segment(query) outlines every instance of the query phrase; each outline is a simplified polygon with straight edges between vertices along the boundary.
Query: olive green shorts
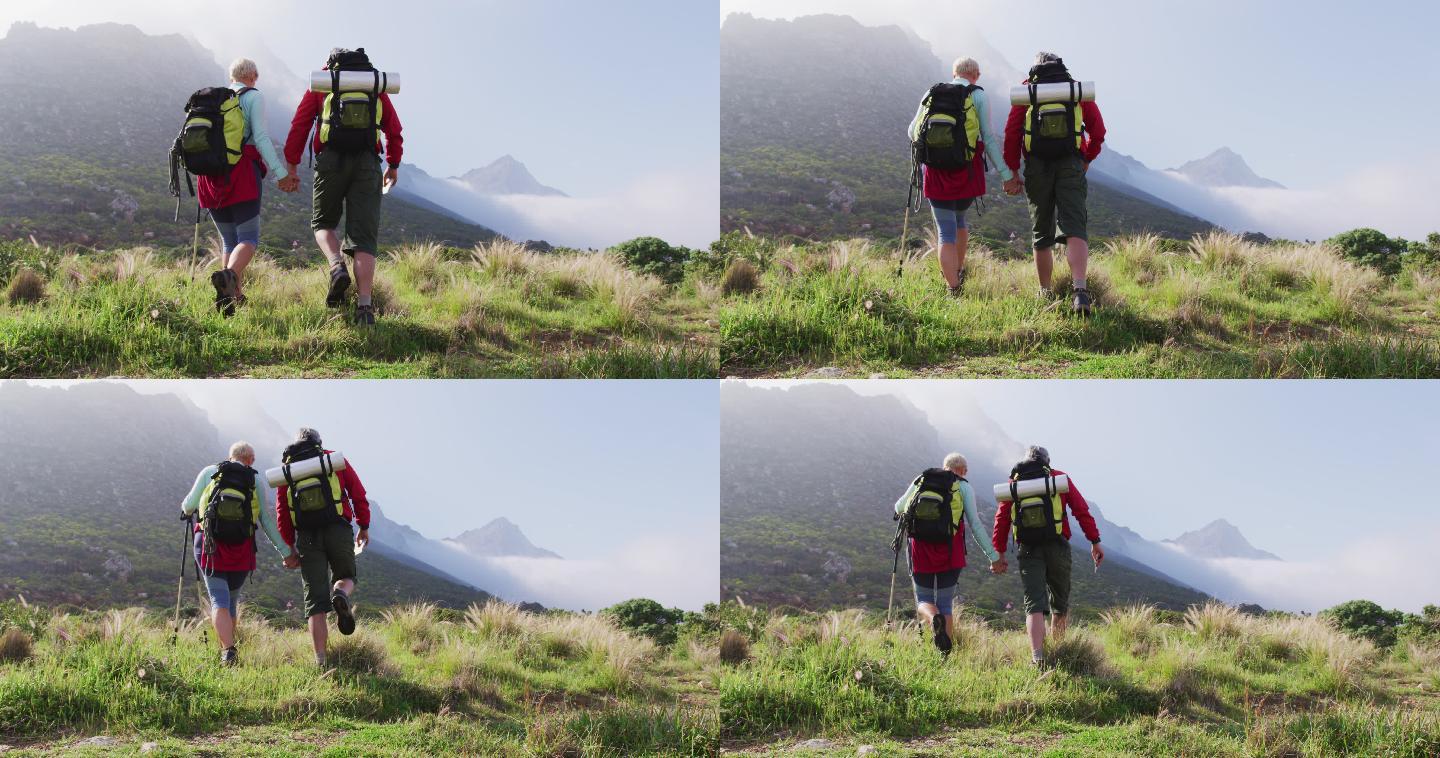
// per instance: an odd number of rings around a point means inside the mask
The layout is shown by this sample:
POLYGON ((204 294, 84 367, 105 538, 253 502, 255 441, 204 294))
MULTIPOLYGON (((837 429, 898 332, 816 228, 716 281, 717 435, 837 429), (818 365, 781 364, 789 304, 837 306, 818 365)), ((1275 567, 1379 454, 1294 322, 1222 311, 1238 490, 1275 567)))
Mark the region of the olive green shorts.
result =
POLYGON ((297 530, 295 548, 299 554, 305 597, 305 616, 328 613, 332 610, 331 595, 333 582, 343 579, 356 579, 356 564, 354 550, 354 535, 349 523, 338 523, 321 529, 309 530, 297 530))
POLYGON ((1087 207, 1088 187, 1083 156, 1073 156, 1052 160, 1027 157, 1023 169, 1024 186, 1029 204, 1029 211, 1032 224, 1032 241, 1034 249, 1046 249, 1063 243, 1070 237, 1088 241, 1088 216, 1087 207))
POLYGON ((345 235, 343 246, 346 253, 353 255, 357 251, 375 254, 378 248, 378 236, 381 207, 383 174, 380 158, 372 153, 342 153, 325 150, 315 156, 312 228, 317 231, 338 229, 343 216, 345 235))
POLYGON ((1072 552, 1067 540, 1057 539, 1050 542, 1034 546, 1018 545, 1017 560, 1024 593, 1024 605, 1026 614, 1041 613, 1048 616, 1052 611, 1057 614, 1068 613, 1071 582, 1072 552))

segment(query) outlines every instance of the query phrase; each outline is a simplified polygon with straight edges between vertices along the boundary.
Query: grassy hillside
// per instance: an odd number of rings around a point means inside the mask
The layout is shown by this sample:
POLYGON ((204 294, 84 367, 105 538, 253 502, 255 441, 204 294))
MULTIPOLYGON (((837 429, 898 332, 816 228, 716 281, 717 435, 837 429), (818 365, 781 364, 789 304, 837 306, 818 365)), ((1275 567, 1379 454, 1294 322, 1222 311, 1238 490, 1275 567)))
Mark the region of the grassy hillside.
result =
MULTIPOLYGON (((826 365, 846 375, 1084 377, 1440 377, 1439 272, 1415 267, 1393 278, 1348 261, 1326 245, 1255 244, 1230 235, 1208 234, 1181 244, 1152 235, 1119 237, 1094 244, 1088 280, 1098 304, 1093 319, 1072 318, 1066 300, 1044 304, 1035 295, 1037 284, 1029 257, 973 245, 967 263, 969 277, 963 300, 946 298, 932 247, 908 261, 897 279, 898 251, 862 240, 795 245, 731 234, 723 242, 732 265, 720 311, 722 368, 728 376, 799 376, 826 365)), ((1062 298, 1069 295, 1070 279, 1063 262, 1056 265, 1056 289, 1062 298)))
POLYGON ((0 264, 0 287, 9 274, 7 297, 0 304, 0 376, 91 377, 113 375, 175 377, 253 376, 362 377, 714 377, 719 361, 706 324, 718 290, 698 279, 673 286, 623 267, 612 255, 576 253, 537 254, 502 239, 467 250, 430 243, 404 246, 379 260, 375 298, 380 321, 372 328, 357 328, 323 302, 328 281, 323 265, 290 268, 262 255, 245 274, 248 303, 230 320, 216 314, 208 273, 217 267, 213 252, 192 272, 188 258, 171 258, 144 247, 97 254, 67 254, 22 243, 0 244, 0 259, 20 259, 13 276, 0 264))
POLYGON ((231 670, 217 666, 215 643, 202 637, 200 621, 188 621, 174 645, 168 619, 135 609, 73 615, 40 613, 0 636, 0 741, 24 755, 59 754, 104 755, 158 751, 166 755, 318 754, 371 755, 418 754, 625 756, 629 755, 712 755, 720 726, 713 704, 714 650, 694 637, 666 649, 622 631, 601 616, 564 614, 531 615, 497 602, 458 613, 419 604, 364 616, 354 637, 331 636, 332 670, 317 670, 301 628, 275 628, 242 611, 238 642, 241 664, 231 670))
POLYGON ((719 678, 723 746, 749 754, 771 754, 799 746, 809 755, 856 755, 858 746, 871 745, 875 755, 1199 755, 1312 756, 1351 755, 1432 756, 1440 749, 1440 648, 1413 645, 1386 652, 1340 633, 1316 617, 1249 617, 1220 605, 1196 607, 1182 616, 1140 607, 1113 611, 1098 621, 1081 625, 1048 651, 1052 669, 1040 673, 1030 666, 1028 643, 1019 631, 999 631, 968 618, 959 622, 956 651, 944 661, 911 621, 887 631, 878 617, 858 611, 754 618, 729 640, 729 654, 747 659, 719 678))

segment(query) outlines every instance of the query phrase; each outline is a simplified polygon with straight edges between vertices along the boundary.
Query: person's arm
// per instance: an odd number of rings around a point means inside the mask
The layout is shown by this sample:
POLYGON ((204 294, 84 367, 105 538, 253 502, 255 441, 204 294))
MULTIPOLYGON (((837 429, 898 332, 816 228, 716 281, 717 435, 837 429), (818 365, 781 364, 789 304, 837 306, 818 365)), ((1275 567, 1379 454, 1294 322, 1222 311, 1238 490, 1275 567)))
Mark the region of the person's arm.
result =
POLYGON ((275 146, 268 133, 265 117, 264 99, 260 90, 251 90, 242 97, 241 105, 251 129, 252 140, 269 170, 277 174, 277 181, 288 176, 289 172, 276 150, 275 146))
POLYGON ((355 521, 360 530, 367 531, 370 525, 370 511, 365 488, 361 482, 352 464, 347 460, 347 468, 337 473, 341 485, 351 504, 355 521))
POLYGON ((260 518, 261 526, 276 551, 283 557, 290 555, 293 551, 285 541, 279 530, 274 499, 271 488, 262 480, 257 480, 257 492, 260 502, 260 518))
POLYGON ((923 96, 916 113, 907 131, 910 140, 913 142, 918 139, 920 128, 922 124, 925 112, 925 98, 923 96))
POLYGON ((1099 543, 1101 539, 1096 523, 1088 508, 1088 504, 1080 493, 1074 482, 1073 478, 1069 479, 1069 491, 1061 496, 1070 511, 1075 517, 1087 539, 1092 543, 1099 543))
POLYGON ((182 513, 187 514, 196 513, 199 509, 201 495, 218 469, 215 465, 210 465, 200 471, 191 489, 182 501, 181 505, 182 513))
POLYGON ((1100 111, 1097 104, 1090 102, 1081 105, 1085 134, 1084 156, 1087 164, 1094 161, 1102 151, 1102 146, 1106 136, 1106 128, 1100 111))
POLYGON ((1012 106, 1006 121, 1004 138, 1003 163, 1015 173, 1020 170, 1022 153, 1025 110, 1024 106, 1012 106))
POLYGON ((380 128, 385 138, 384 152, 386 161, 390 169, 398 169, 401 163, 403 154, 403 129, 397 113, 388 95, 382 93, 380 96, 383 106, 380 128))
POLYGON ((1007 550, 1010 534, 1012 502, 1000 499, 997 503, 997 509, 992 537, 992 545, 1001 558, 1007 550))
POLYGON ((277 491, 277 498, 275 510, 275 516, 282 542, 293 550, 295 542, 295 534, 288 504, 288 484, 281 484, 277 491))
POLYGON ((993 564, 999 560, 999 555, 993 547, 985 539, 985 526, 979 519, 972 486, 966 481, 957 482, 963 505, 963 516, 965 520, 967 529, 976 543, 980 546, 988 561, 993 564))
POLYGON ((996 168, 1002 181, 1008 182, 1012 179, 1014 174, 1004 161, 1002 153, 1002 141, 996 138, 995 131, 988 112, 988 99, 984 91, 980 90, 975 93, 973 97, 981 130, 980 138, 984 145, 984 150, 990 164, 996 168))
POLYGON ((320 100, 311 92, 307 91, 302 97, 294 115, 292 119, 291 127, 284 146, 284 156, 287 163, 292 166, 298 166, 301 161, 305 148, 305 143, 309 135, 319 108, 320 100))
POLYGON ((897 516, 904 514, 918 489, 918 481, 911 484, 894 504, 894 511, 897 516))

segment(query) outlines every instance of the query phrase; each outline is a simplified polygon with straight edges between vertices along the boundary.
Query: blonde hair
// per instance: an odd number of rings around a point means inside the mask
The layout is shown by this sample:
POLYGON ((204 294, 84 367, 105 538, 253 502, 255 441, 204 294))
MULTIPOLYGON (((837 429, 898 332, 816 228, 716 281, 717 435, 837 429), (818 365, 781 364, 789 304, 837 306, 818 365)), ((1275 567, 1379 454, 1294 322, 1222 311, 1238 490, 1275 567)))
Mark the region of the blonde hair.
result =
POLYGON ((978 63, 975 59, 968 57, 960 57, 955 60, 952 68, 954 75, 958 77, 963 76, 972 77, 980 72, 978 63))
POLYGON ((258 76, 258 70, 254 60, 242 57, 236 59, 230 64, 229 71, 232 81, 240 81, 244 79, 249 79, 258 76))
POLYGON ((943 463, 943 467, 948 470, 952 470, 956 468, 964 468, 968 469, 968 462, 964 455, 957 452, 952 452, 945 457, 943 463))
POLYGON ((237 461, 242 458, 248 458, 253 460, 255 455, 253 447, 247 442, 243 441, 237 441, 230 446, 229 453, 229 458, 237 461))

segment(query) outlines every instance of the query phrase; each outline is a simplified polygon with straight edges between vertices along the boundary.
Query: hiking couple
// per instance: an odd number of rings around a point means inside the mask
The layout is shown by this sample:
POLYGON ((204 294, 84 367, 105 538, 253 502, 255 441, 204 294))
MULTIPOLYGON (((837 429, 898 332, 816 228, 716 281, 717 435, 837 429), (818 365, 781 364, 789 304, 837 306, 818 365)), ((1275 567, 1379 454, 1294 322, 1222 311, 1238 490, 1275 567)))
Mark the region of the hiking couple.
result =
POLYGON ((288 569, 301 570, 304 604, 317 665, 325 667, 328 636, 327 616, 333 609, 339 631, 349 636, 356 628, 352 597, 356 574, 356 551, 368 544, 369 506, 363 485, 350 462, 337 469, 332 452, 324 447, 318 432, 304 427, 281 455, 285 479, 274 496, 265 478, 254 469, 254 448, 244 441, 232 444, 227 460, 202 468, 180 508, 192 527, 193 557, 204 581, 211 603, 211 620, 221 648, 221 664, 229 666, 238 663, 236 628, 240 591, 257 565, 257 532, 262 529, 288 569), (292 467, 318 458, 313 475, 294 475, 292 467))
MULTIPOLYGON (((963 57, 954 61, 952 82, 936 84, 924 95, 908 131, 920 176, 922 194, 930 202, 939 240, 939 264, 950 296, 961 297, 966 279, 965 262, 969 238, 965 212, 986 192, 985 175, 988 164, 996 167, 1008 195, 1027 194, 1032 231, 1031 237, 1042 302, 1054 300, 1052 272, 1055 246, 1063 246, 1073 279, 1073 312, 1088 316, 1093 302, 1087 286, 1088 245, 1087 214, 1087 168, 1100 154, 1106 131, 1098 106, 1091 102, 1037 105, 1012 105, 1005 126, 1003 145, 994 132, 983 88, 978 85, 981 69, 973 58, 963 57)), ((1052 53, 1040 52, 1023 85, 1073 81, 1061 57, 1052 53)))
POLYGON ((978 516, 973 488, 967 479, 968 461, 959 452, 946 455, 941 468, 926 469, 894 504, 895 518, 900 522, 895 544, 897 569, 902 540, 907 543, 918 617, 932 632, 932 640, 943 656, 950 654, 954 639, 953 605, 960 572, 966 565, 966 531, 981 548, 994 574, 1006 574, 1009 564, 1005 557, 1011 536, 1015 539, 1033 665, 1043 667, 1047 616, 1050 620, 1049 635, 1058 640, 1067 629, 1071 578, 1070 524, 1066 513, 1073 513, 1090 544, 1091 559, 1098 568, 1104 557, 1099 531, 1083 497, 1065 472, 1051 468, 1048 450, 1033 445, 1009 473, 1010 499, 1000 499, 992 530, 986 530, 978 516), (1020 483, 1041 481, 1042 494, 1026 496, 1019 493, 1020 483))
MULTIPOLYGON (((227 318, 244 302, 243 275, 257 249, 260 232, 261 186, 268 173, 275 173, 278 189, 291 194, 300 188, 299 167, 308 137, 315 158, 311 224, 317 244, 330 266, 326 306, 343 307, 351 280, 344 255, 353 257, 356 292, 353 321, 366 326, 375 322, 372 292, 383 190, 396 183, 403 150, 402 125, 386 92, 305 92, 297 106, 284 147, 283 163, 267 129, 264 101, 256 85, 260 74, 254 61, 241 57, 231 64, 229 88, 210 88, 196 93, 187 105, 187 124, 177 142, 177 150, 215 148, 225 159, 213 173, 200 173, 198 201, 209 212, 222 241, 221 268, 211 274, 216 308, 227 318), (209 125, 206 114, 224 114, 226 135, 210 137, 204 129, 191 130, 192 125, 209 125), (343 244, 336 231, 343 214, 346 237, 343 244), (382 175, 379 156, 389 165, 382 175), (197 137, 198 144, 182 144, 197 137)), ((333 48, 322 71, 374 71, 362 47, 356 51, 333 48)), ((191 154, 184 154, 187 169, 195 171, 191 154)), ((171 188, 178 198, 178 185, 171 188)))

